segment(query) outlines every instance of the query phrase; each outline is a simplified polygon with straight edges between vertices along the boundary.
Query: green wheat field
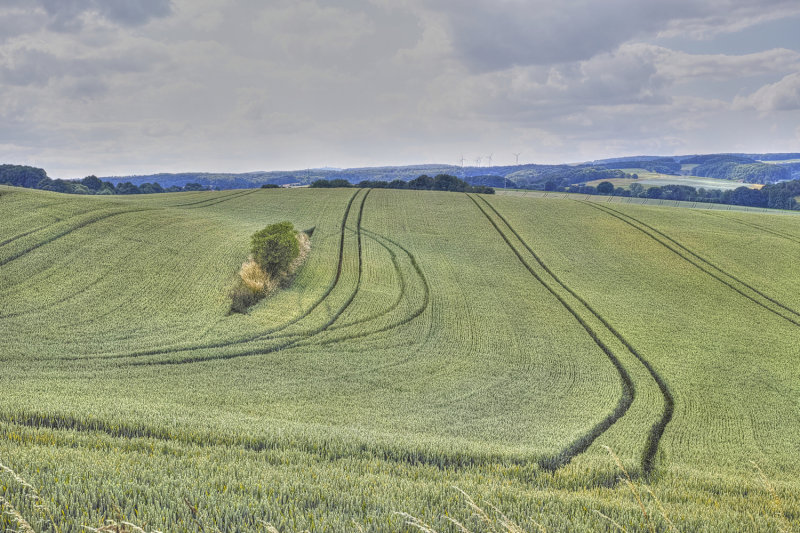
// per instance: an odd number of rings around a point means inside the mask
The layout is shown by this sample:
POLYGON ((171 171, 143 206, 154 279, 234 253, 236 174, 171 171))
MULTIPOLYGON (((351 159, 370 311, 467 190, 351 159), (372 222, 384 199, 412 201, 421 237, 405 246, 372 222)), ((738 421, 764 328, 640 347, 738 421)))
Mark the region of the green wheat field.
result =
POLYGON ((102 198, 0 187, 0 530, 77 531, 105 527, 109 531, 174 531, 711 531, 797 531, 800 525, 800 216, 617 203, 583 196, 541 197, 361 189, 262 189, 102 198), (229 314, 229 292, 248 253, 250 234, 283 219, 311 235, 311 252, 289 287, 262 301, 245 314, 229 314))

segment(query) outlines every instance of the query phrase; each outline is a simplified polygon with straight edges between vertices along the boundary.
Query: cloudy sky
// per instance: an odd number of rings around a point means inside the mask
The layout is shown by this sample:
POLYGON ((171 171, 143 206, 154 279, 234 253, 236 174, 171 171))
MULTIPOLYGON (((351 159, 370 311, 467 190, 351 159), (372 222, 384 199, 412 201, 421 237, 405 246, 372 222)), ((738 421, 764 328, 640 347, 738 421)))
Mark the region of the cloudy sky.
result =
POLYGON ((624 155, 678 153, 800 151, 800 1, 791 0, 138 0, 0 0, 0 162, 43 166, 53 178, 183 171, 239 171, 423 163, 455 163, 463 156, 470 162, 493 153, 493 164, 509 164, 520 151, 520 162, 572 162, 624 155))

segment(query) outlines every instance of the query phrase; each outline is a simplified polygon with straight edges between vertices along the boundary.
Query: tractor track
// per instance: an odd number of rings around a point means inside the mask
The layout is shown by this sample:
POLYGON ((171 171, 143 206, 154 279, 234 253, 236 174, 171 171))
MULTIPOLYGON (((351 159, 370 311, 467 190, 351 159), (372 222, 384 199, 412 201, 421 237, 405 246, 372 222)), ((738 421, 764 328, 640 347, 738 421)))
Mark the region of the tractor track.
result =
POLYGON ((51 243, 57 240, 87 226, 115 216, 118 216, 123 214, 141 212, 151 210, 149 209, 138 209, 136 210, 125 210, 109 213, 87 220, 72 227, 47 239, 18 252, 4 259, 0 260, 0 267, 5 265, 41 247, 51 243))
POLYGON ((272 334, 283 330, 295 324, 306 317, 325 301, 338 284, 342 271, 344 251, 344 243, 346 231, 346 223, 353 203, 360 190, 350 197, 346 205, 341 224, 338 252, 337 267, 334 277, 324 293, 306 310, 291 320, 267 331, 223 342, 202 344, 185 347, 186 346, 130 352, 122 354, 97 355, 80 359, 115 359, 161 355, 203 349, 223 348, 246 343, 262 339, 272 334))
POLYGON ((655 465, 655 459, 661 439, 666 428, 674 414, 675 402, 674 397, 663 377, 658 373, 652 365, 631 343, 582 297, 558 277, 543 261, 500 212, 485 198, 480 197, 505 224, 512 232, 541 267, 562 287, 568 292, 596 317, 610 333, 616 337, 625 348, 641 362, 658 386, 664 401, 664 408, 661 418, 652 426, 648 439, 648 443, 643 454, 642 467, 645 474, 651 473, 655 465))
MULTIPOLYGON (((177 204, 173 204, 165 207, 180 207, 193 206, 206 203, 214 202, 220 200, 225 200, 235 198, 246 193, 243 191, 236 191, 215 197, 207 198, 197 201, 177 204)), ((255 192, 249 190, 245 192, 255 192)))
POLYGON ((800 313, 767 295, 707 260, 657 229, 629 215, 624 214, 614 209, 591 202, 581 202, 614 217, 643 233, 680 257, 700 270, 718 281, 737 293, 778 317, 800 328, 800 313), (764 299, 794 316, 787 316, 733 284, 734 281, 764 299), (723 276, 730 278, 733 282, 726 280, 723 276), (717 270, 719 274, 713 272, 710 268, 717 270), (709 268, 704 267, 701 263, 705 263, 709 268), (643 228, 648 228, 652 233, 643 228), (692 256, 698 260, 692 260, 692 256))
POLYGON ((709 216, 713 216, 715 218, 728 221, 733 221, 739 224, 754 228, 776 236, 793 242, 800 245, 800 238, 790 234, 778 231, 753 223, 740 220, 736 218, 730 218, 721 216, 717 213, 713 213, 704 211, 702 213, 709 216))
POLYGON ((607 345, 603 342, 592 328, 564 298, 549 284, 544 280, 526 260, 495 221, 473 195, 467 194, 470 199, 495 229, 507 245, 530 274, 571 314, 610 361, 619 375, 623 392, 616 406, 612 412, 583 435, 557 454, 539 461, 540 466, 544 469, 554 471, 566 465, 574 458, 587 450, 593 442, 616 422, 625 415, 635 399, 635 388, 632 378, 619 359, 607 345))
MULTIPOLYGON (((304 336, 265 348, 256 348, 240 352, 204 357, 188 357, 181 359, 169 359, 143 362, 135 361, 130 362, 130 366, 155 365, 172 365, 211 361, 223 359, 227 360, 242 357, 268 354, 287 349, 293 347, 309 337, 319 334, 336 322, 352 303, 359 290, 361 283, 363 268, 361 231, 361 223, 365 201, 372 189, 368 189, 362 197, 357 218, 356 229, 358 245, 358 272, 356 286, 346 301, 331 317, 327 322, 311 331, 305 332, 304 336)), ((337 274, 341 274, 341 262, 337 274)))

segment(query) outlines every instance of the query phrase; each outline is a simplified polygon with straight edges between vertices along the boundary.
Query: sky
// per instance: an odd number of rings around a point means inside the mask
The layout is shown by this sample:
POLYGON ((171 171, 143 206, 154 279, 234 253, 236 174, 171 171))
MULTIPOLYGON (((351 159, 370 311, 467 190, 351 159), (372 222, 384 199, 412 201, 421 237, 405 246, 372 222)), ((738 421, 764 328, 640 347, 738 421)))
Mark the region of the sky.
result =
POLYGON ((138 0, 0 0, 0 162, 42 166, 53 179, 190 171, 220 172, 437 163, 493 165, 519 163, 576 162, 618 156, 729 152, 800 152, 800 2, 793 0, 138 0))

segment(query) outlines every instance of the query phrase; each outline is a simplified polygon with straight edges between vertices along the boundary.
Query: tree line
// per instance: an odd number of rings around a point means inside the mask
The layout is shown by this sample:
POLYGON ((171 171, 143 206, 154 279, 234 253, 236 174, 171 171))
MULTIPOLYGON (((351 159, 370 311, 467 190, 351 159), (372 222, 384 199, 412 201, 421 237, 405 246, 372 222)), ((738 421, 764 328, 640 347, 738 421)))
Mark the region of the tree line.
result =
POLYGON ((690 186, 673 184, 646 188, 638 183, 632 183, 628 189, 619 188, 607 181, 601 182, 597 187, 584 185, 574 185, 561 190, 565 192, 585 194, 590 194, 657 199, 712 203, 756 207, 796 210, 800 208, 796 199, 800 194, 800 180, 795 180, 765 185, 760 189, 752 189, 744 186, 731 190, 696 188, 690 186))
POLYGON ((446 174, 441 174, 431 177, 423 174, 418 177, 408 181, 397 179, 391 181, 371 180, 364 180, 354 185, 344 179, 320 179, 311 183, 310 187, 317 188, 349 187, 372 188, 424 190, 459 192, 470 192, 484 194, 494 194, 494 188, 482 185, 472 185, 454 176, 446 174))
POLYGON ((80 180, 50 179, 43 169, 28 166, 4 164, 0 166, 0 184, 72 194, 101 195, 112 195, 147 194, 190 191, 210 190, 198 183, 188 183, 183 186, 174 185, 166 188, 157 183, 143 183, 138 186, 130 182, 123 182, 116 185, 110 182, 101 180, 92 174, 80 180))

